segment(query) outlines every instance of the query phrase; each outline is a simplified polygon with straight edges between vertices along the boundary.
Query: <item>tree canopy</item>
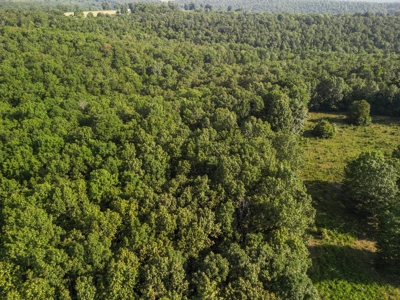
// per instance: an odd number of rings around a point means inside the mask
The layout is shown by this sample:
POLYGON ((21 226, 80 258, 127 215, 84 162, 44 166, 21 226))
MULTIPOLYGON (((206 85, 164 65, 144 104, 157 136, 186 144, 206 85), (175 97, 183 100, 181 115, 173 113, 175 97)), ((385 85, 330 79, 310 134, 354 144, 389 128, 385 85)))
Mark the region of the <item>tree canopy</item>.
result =
POLYGON ((0 298, 11 299, 308 299, 319 298, 306 272, 310 265, 307 247, 308 231, 314 220, 314 210, 299 173, 302 162, 299 139, 309 109, 347 110, 353 100, 366 99, 374 112, 399 116, 400 110, 398 16, 374 14, 338 15, 298 15, 216 11, 208 6, 207 11, 184 12, 171 5, 129 4, 132 14, 100 15, 95 18, 67 17, 58 11, 43 12, 12 9, 0 12, 0 118, 0 298))
MULTIPOLYGON (((377 262, 379 267, 393 274, 399 275, 400 259, 399 253, 400 245, 400 196, 398 183, 400 178, 398 158, 394 155, 394 160, 385 158, 381 152, 362 152, 358 158, 348 163, 345 171, 346 177, 345 186, 350 207, 356 208, 356 210, 374 218, 377 226, 376 233, 376 237, 378 253, 377 262)), ((368 218, 366 218, 364 223, 368 223, 368 218)))
MULTIPOLYGON (((298 172, 300 153, 297 139, 306 115, 307 98, 303 87, 294 85, 286 87, 264 83, 260 78, 237 84, 249 76, 259 76, 247 70, 245 54, 241 49, 228 51, 244 62, 239 64, 217 63, 221 46, 197 46, 189 42, 180 42, 159 37, 135 25, 136 21, 127 16, 102 16, 95 18, 68 18, 59 14, 10 10, 1 14, 6 25, 0 28, 1 47, 0 90, 1 115, 0 138, 0 271, 0 297, 6 299, 202 299, 207 298, 279 299, 314 299, 318 297, 307 272, 310 265, 306 245, 308 227, 313 224, 314 210, 298 172), (279 108, 285 108, 288 119, 279 119, 279 108)), ((162 7, 169 14, 175 11, 162 7)))

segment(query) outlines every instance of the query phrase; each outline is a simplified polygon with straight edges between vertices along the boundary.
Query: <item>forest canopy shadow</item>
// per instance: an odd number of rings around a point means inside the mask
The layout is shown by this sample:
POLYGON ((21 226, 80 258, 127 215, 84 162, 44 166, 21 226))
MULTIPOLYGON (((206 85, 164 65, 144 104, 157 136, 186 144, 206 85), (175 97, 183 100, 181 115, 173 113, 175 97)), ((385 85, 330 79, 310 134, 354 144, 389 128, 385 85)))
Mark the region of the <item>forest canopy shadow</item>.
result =
POLYGON ((318 229, 327 229, 342 234, 350 235, 356 238, 374 240, 375 227, 371 225, 365 220, 365 216, 362 216, 348 209, 345 205, 346 196, 341 183, 316 180, 314 181, 305 181, 307 192, 311 195, 313 206, 316 210, 315 224, 318 229))
MULTIPOLYGON (((324 119, 330 122, 331 123, 346 124, 348 123, 347 118, 347 113, 345 112, 326 112, 326 114, 322 115, 318 115, 318 117, 316 118, 309 118, 308 121, 314 123, 316 123, 323 119, 324 119)), ((322 113, 318 111, 314 113, 322 113)))
POLYGON ((347 222, 343 217, 346 211, 344 206, 340 200, 341 194, 341 190, 338 185, 327 181, 316 180, 314 181, 305 181, 307 192, 311 195, 313 207, 316 209, 316 217, 315 222, 317 227, 325 228, 331 230, 338 230, 344 233, 350 233, 346 229, 347 226, 342 226, 347 222))
POLYGON ((304 130, 303 133, 303 137, 308 138, 315 138, 315 135, 313 134, 313 130, 304 130))
POLYGON ((379 115, 372 115, 372 122, 373 124, 377 124, 391 126, 400 126, 400 119, 398 118, 385 116, 379 115))
POLYGON ((363 249, 356 249, 348 246, 328 245, 319 245, 309 247, 313 264, 309 271, 310 276, 313 282, 316 283, 324 281, 341 280, 351 283, 368 284, 376 283, 382 285, 389 284, 396 287, 400 286, 399 282, 396 279, 385 276, 377 269, 374 261, 376 254, 373 252, 363 249))

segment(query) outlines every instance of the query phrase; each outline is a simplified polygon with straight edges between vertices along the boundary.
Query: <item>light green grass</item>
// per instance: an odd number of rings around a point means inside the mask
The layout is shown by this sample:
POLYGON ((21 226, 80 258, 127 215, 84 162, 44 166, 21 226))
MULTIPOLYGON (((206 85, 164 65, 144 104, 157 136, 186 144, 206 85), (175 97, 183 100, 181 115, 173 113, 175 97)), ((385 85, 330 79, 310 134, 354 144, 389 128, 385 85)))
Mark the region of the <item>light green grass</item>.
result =
POLYGON ((379 150, 389 156, 400 143, 400 120, 386 117, 375 117, 371 126, 359 127, 346 124, 345 115, 341 114, 312 113, 306 125, 306 129, 302 141, 305 152, 305 163, 302 175, 308 190, 313 199, 313 204, 317 211, 315 228, 313 230, 313 239, 309 247, 313 264, 310 270, 310 275, 322 299, 400 299, 400 286, 396 281, 375 269, 374 260, 376 250, 374 241, 375 225, 372 221, 369 225, 363 218, 346 210, 341 201, 344 196, 342 191, 343 171, 347 161, 354 159, 363 151, 372 150, 379 150), (324 117, 336 125, 337 135, 332 139, 320 139, 313 137, 310 132, 316 122, 324 117))
POLYGON ((303 138, 303 143, 305 151, 305 165, 302 176, 304 180, 320 180, 332 182, 338 181, 339 183, 343 178, 343 170, 347 161, 356 158, 361 152, 370 150, 380 150, 386 155, 391 155, 392 151, 400 144, 400 119, 384 117, 377 117, 373 118, 373 124, 369 126, 355 126, 347 124, 343 114, 311 113, 305 128, 305 138, 303 138), (312 138, 310 132, 317 121, 324 118, 336 125, 337 131, 337 135, 332 139, 324 139, 312 138))

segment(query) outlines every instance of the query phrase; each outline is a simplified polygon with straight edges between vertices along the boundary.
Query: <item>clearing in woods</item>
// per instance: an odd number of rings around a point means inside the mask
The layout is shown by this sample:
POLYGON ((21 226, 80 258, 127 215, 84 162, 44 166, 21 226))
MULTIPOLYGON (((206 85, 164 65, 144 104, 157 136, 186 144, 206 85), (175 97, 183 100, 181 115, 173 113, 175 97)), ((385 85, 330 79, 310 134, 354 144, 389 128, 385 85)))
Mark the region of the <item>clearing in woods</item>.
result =
MULTIPOLYGON (((100 10, 98 11, 83 11, 84 17, 86 18, 89 13, 92 13, 95 18, 99 13, 104 14, 106 14, 113 15, 117 13, 117 10, 100 10)), ((74 12, 67 12, 63 14, 66 16, 74 16, 74 12)))
POLYGON ((373 117, 373 125, 365 127, 346 124, 346 115, 338 113, 311 113, 307 122, 302 143, 305 154, 305 160, 302 175, 307 188, 313 199, 313 204, 317 211, 316 216, 316 224, 312 231, 313 238, 309 246, 313 265, 310 270, 310 275, 320 294, 322 299, 400 299, 400 285, 382 274, 374 267, 375 248, 374 237, 374 221, 367 222, 344 208, 341 201, 342 195, 341 185, 344 174, 344 168, 347 162, 357 157, 361 152, 369 150, 379 150, 389 157, 392 152, 400 143, 400 119, 385 117, 373 117), (312 136, 311 131, 319 119, 327 119, 336 126, 337 134, 333 139, 319 139, 312 136))

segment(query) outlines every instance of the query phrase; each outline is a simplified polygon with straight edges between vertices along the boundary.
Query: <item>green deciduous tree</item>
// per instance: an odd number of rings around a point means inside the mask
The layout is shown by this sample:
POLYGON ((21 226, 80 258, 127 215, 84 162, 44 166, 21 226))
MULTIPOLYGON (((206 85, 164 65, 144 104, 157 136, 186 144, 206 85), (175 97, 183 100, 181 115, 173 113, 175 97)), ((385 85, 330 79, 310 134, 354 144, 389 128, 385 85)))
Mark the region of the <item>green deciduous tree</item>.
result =
POLYGON ((102 9, 105 10, 110 10, 111 8, 110 4, 106 2, 103 2, 102 5, 102 9))
POLYGON ((400 203, 398 197, 395 203, 390 207, 379 215, 379 232, 377 238, 378 259, 377 260, 379 266, 383 269, 398 276, 400 275, 400 207, 400 203))
POLYGON ((274 131, 290 132, 293 128, 294 121, 293 120, 292 112, 290 108, 290 100, 288 96, 280 91, 274 90, 269 94, 268 109, 266 120, 270 123, 271 127, 274 131))
POLYGON ((372 119, 370 115, 370 104, 365 100, 361 100, 359 101, 354 101, 349 108, 348 115, 348 121, 353 124, 358 125, 366 126, 371 124, 372 119))
POLYGON ((386 160, 381 152, 364 152, 355 160, 348 163, 345 170, 346 179, 345 182, 345 187, 348 197, 349 205, 357 210, 365 213, 369 216, 373 216, 377 222, 377 265, 386 271, 400 275, 399 271, 400 265, 400 214, 399 189, 398 185, 399 175, 398 161, 386 160))
POLYGON ((399 190, 397 184, 399 176, 395 167, 385 159, 381 152, 362 152, 358 158, 348 163, 345 169, 345 188, 348 195, 351 206, 369 214, 378 214, 386 210, 393 202, 399 190))
POLYGON ((316 87, 316 95, 311 99, 310 104, 310 109, 334 111, 342 108, 345 106, 342 102, 344 98, 347 94, 349 92, 349 88, 343 78, 334 76, 324 78, 320 81, 316 87))

